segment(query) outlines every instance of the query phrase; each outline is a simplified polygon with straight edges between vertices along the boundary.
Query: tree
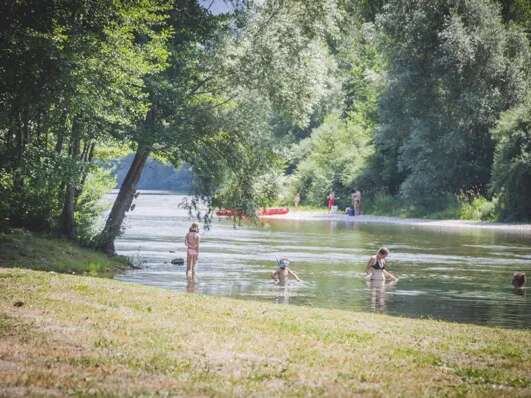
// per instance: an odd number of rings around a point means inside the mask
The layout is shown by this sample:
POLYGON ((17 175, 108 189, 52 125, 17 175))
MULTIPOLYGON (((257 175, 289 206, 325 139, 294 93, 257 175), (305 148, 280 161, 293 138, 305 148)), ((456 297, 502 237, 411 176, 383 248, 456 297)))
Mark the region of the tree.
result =
POLYGON ((389 63, 388 82, 380 103, 380 125, 375 136, 376 154, 374 163, 390 191, 395 191, 398 186, 402 194, 419 204, 427 206, 444 206, 445 194, 471 190, 480 193, 486 193, 495 146, 489 132, 496 122, 501 112, 520 102, 528 89, 529 52, 525 34, 513 27, 507 28, 503 25, 498 8, 488 1, 476 0, 461 2, 451 0, 390 2, 376 21, 383 34, 381 44, 389 63))
POLYGON ((493 133, 496 144, 491 184, 491 192, 499 197, 499 204, 504 218, 508 220, 531 220, 531 98, 530 94, 526 101, 520 105, 503 113, 493 133))
MULTIPOLYGON (((137 152, 131 168, 122 186, 103 230, 98 239, 98 246, 108 253, 114 253, 114 240, 119 233, 126 212, 130 206, 145 161, 152 150, 169 153, 174 161, 196 158, 206 151, 204 145, 208 145, 222 137, 229 143, 235 135, 241 146, 219 146, 227 150, 224 156, 232 152, 243 154, 238 148, 245 148, 245 137, 238 125, 228 126, 226 116, 233 113, 224 111, 245 104, 248 93, 266 98, 273 108, 302 124, 307 123, 307 115, 320 98, 320 89, 324 84, 322 77, 327 67, 320 64, 322 54, 326 51, 321 33, 328 8, 325 1, 308 6, 300 2, 266 2, 263 7, 252 7, 225 24, 225 17, 214 17, 192 0, 173 4, 176 12, 170 14, 170 24, 176 33, 171 40, 169 67, 160 73, 147 79, 146 86, 151 106, 146 119, 137 125, 132 138, 137 144, 137 152), (322 18, 310 18, 306 10, 315 17, 320 14, 322 18), (311 73, 316 81, 306 79, 311 73)), ((211 165, 222 164, 235 170, 239 166, 247 168, 254 162, 217 163, 213 157, 211 165)), ((236 184, 242 189, 249 184, 236 184)), ((244 175, 243 170, 233 175, 244 175)))
POLYGON ((5 207, 4 217, 11 223, 32 228, 56 229, 73 239, 77 237, 74 217, 76 200, 80 195, 94 151, 96 140, 135 124, 136 119, 145 114, 146 104, 142 90, 143 76, 158 69, 164 60, 165 55, 162 45, 166 33, 160 27, 162 21, 160 13, 165 7, 163 0, 105 2, 100 0, 73 2, 58 0, 45 2, 25 0, 11 3, 1 14, 3 52, 0 63, 0 109, 0 171, 5 177, 5 196, 10 205, 5 207))

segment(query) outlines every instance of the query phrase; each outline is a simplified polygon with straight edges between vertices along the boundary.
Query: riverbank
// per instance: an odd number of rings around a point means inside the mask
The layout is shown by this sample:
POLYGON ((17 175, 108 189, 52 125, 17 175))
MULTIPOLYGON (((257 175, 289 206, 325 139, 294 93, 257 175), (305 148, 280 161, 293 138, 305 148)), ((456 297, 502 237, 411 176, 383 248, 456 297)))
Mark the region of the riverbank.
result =
POLYGON ((103 253, 82 247, 70 241, 41 235, 23 230, 18 229, 5 233, 0 233, 0 267, 16 267, 65 273, 100 275, 110 275, 129 268, 127 258, 119 256, 109 257, 103 253))
POLYGON ((339 221, 348 223, 367 224, 375 223, 378 224, 385 224, 406 225, 431 228, 466 229, 476 229, 491 230, 503 232, 526 234, 531 234, 531 224, 517 224, 460 220, 450 219, 444 220, 409 218, 403 218, 383 216, 366 215, 356 216, 348 216, 342 213, 329 214, 327 210, 308 210, 304 209, 300 211, 290 208, 290 212, 284 215, 260 216, 260 218, 269 219, 281 219, 307 221, 320 221, 324 220, 331 221, 339 221))
POLYGON ((209 396, 360 396, 369 397, 392 396, 429 396, 516 397, 531 395, 531 331, 501 329, 428 320, 419 320, 364 313, 270 304, 188 294, 178 294, 167 290, 118 282, 114 280, 2 268, 0 274, 0 396, 48 396, 83 395, 128 396, 148 395, 209 396))

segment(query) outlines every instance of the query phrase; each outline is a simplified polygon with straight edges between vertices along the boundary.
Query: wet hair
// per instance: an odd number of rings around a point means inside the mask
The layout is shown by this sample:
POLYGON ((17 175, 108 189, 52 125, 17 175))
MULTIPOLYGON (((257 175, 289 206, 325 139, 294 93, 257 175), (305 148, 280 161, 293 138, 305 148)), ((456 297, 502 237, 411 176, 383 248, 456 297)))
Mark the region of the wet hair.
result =
POLYGON ((289 264, 289 260, 287 258, 283 258, 278 261, 279 268, 283 269, 287 268, 289 264))
POLYGON ((197 232, 199 231, 199 227, 197 223, 192 223, 191 228, 190 226, 189 232, 197 232))
POLYGON ((389 250, 385 247, 383 247, 378 250, 377 254, 379 254, 384 256, 389 255, 389 250))
POLYGON ((526 282, 526 274, 523 272, 516 272, 513 274, 512 285, 516 288, 521 288, 526 282))

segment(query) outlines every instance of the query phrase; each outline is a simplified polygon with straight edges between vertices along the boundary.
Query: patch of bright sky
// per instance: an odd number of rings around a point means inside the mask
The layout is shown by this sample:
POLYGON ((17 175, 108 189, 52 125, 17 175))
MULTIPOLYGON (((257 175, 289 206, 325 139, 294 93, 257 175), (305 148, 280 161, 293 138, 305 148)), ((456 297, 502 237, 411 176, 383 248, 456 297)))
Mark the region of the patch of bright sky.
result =
POLYGON ((212 14, 217 15, 231 12, 234 8, 233 4, 229 1, 223 0, 199 0, 199 4, 203 7, 209 9, 212 14))

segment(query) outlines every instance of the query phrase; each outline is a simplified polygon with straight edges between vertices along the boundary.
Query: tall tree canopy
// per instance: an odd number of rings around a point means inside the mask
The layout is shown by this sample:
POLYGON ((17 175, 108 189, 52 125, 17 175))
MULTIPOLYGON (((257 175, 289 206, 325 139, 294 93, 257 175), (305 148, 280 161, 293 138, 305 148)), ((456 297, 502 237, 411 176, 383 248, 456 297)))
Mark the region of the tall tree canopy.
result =
POLYGON ((504 26, 498 8, 486 0, 458 1, 448 0, 426 1, 410 1, 390 2, 376 20, 383 35, 381 41, 383 49, 389 60, 387 87, 381 98, 380 119, 381 123, 375 135, 376 161, 382 177, 382 183, 392 192, 399 192, 419 203, 435 205, 447 193, 471 190, 485 194, 489 180, 494 148, 490 133, 501 113, 521 101, 528 89, 529 48, 525 35, 517 28, 504 26))

